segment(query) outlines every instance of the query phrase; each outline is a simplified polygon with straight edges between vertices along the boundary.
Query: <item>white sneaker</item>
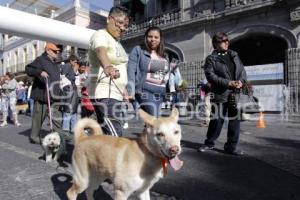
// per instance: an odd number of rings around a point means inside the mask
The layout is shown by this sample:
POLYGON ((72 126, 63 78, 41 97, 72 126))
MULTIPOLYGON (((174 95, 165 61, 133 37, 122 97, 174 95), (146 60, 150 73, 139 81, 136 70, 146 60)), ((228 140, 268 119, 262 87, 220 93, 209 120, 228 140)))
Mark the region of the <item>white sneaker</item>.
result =
POLYGON ((14 125, 18 127, 22 125, 18 122, 13 123, 16 124, 14 125))
POLYGON ((124 122, 123 129, 128 129, 129 125, 127 122, 125 124, 124 122))
POLYGON ((4 121, 0 124, 0 127, 3 127, 7 125, 7 123, 8 122, 4 121))

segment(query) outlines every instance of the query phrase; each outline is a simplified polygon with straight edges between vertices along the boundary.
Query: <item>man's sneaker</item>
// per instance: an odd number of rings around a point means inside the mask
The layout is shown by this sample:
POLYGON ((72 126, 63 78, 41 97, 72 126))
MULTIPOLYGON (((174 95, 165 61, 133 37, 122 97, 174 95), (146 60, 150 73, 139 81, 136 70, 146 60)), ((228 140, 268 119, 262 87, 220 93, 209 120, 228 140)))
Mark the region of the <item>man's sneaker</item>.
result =
POLYGON ((13 123, 16 124, 14 125, 18 127, 22 125, 18 122, 13 123))
POLYGON ((3 127, 7 125, 7 123, 8 122, 4 121, 0 124, 0 127, 3 127))
POLYGON ((198 152, 204 152, 208 150, 212 150, 215 148, 212 146, 202 145, 198 150, 198 152))
POLYGON ((240 156, 244 155, 244 152, 241 150, 232 150, 234 151, 225 150, 225 154, 226 153, 231 155, 240 156))
POLYGON ((128 129, 129 125, 128 123, 124 123, 123 128, 124 129, 128 129))

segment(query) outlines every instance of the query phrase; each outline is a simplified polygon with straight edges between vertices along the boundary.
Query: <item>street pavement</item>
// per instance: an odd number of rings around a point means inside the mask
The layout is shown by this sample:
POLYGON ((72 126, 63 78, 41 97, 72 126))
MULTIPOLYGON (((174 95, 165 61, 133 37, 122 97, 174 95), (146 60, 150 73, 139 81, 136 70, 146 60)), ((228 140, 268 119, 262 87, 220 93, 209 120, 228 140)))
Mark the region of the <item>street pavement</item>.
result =
MULTIPOLYGON (((245 151, 245 155, 241 156, 228 155, 223 152, 223 146, 226 139, 226 127, 224 127, 221 135, 216 144, 216 150, 201 153, 196 150, 204 140, 208 128, 195 119, 181 120, 183 135, 182 143, 183 149, 180 159, 184 161, 184 167, 176 172, 169 168, 166 177, 155 184, 151 191, 151 200, 216 200, 300 200, 300 186, 300 125, 281 121, 279 115, 268 115, 266 119, 266 129, 257 129, 255 121, 242 122, 239 147, 245 151)), ((30 200, 66 200, 65 193, 72 183, 70 157, 65 158, 63 166, 58 167, 56 163, 46 163, 40 158, 44 151, 39 145, 30 144, 27 139, 31 129, 31 118, 20 114, 21 127, 16 127, 11 124, 0 129, 0 200, 11 200, 15 199, 30 200)), ((132 137, 141 132, 143 125, 142 121, 131 120, 124 136, 132 137)), ((104 190, 100 187, 95 194, 96 199, 111 199, 111 186, 105 183, 103 186, 104 190)), ((45 121, 43 134, 47 133, 49 129, 45 121)), ((72 153, 72 145, 69 145, 69 152, 72 153)), ((84 193, 78 199, 85 199, 84 193)))

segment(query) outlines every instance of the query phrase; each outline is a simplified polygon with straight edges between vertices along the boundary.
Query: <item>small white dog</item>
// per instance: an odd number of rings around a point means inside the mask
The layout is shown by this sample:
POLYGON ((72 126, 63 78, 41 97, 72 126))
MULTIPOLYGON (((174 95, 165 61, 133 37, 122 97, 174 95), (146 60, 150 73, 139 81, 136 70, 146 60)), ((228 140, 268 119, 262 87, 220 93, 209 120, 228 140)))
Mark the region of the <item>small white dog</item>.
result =
POLYGON ((46 162, 56 161, 59 159, 60 155, 60 151, 61 140, 59 135, 57 132, 53 132, 47 135, 46 135, 42 142, 42 145, 45 151, 45 154, 46 162))

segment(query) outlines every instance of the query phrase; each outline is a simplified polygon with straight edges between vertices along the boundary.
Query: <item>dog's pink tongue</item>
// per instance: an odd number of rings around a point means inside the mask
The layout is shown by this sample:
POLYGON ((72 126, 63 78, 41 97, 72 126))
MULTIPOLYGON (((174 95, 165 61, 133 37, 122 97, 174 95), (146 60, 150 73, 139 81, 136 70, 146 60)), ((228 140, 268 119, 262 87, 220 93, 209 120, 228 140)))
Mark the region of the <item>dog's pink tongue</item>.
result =
POLYGON ((171 167, 176 171, 180 169, 183 165, 183 161, 182 161, 177 157, 179 156, 175 156, 175 157, 169 160, 171 167))

